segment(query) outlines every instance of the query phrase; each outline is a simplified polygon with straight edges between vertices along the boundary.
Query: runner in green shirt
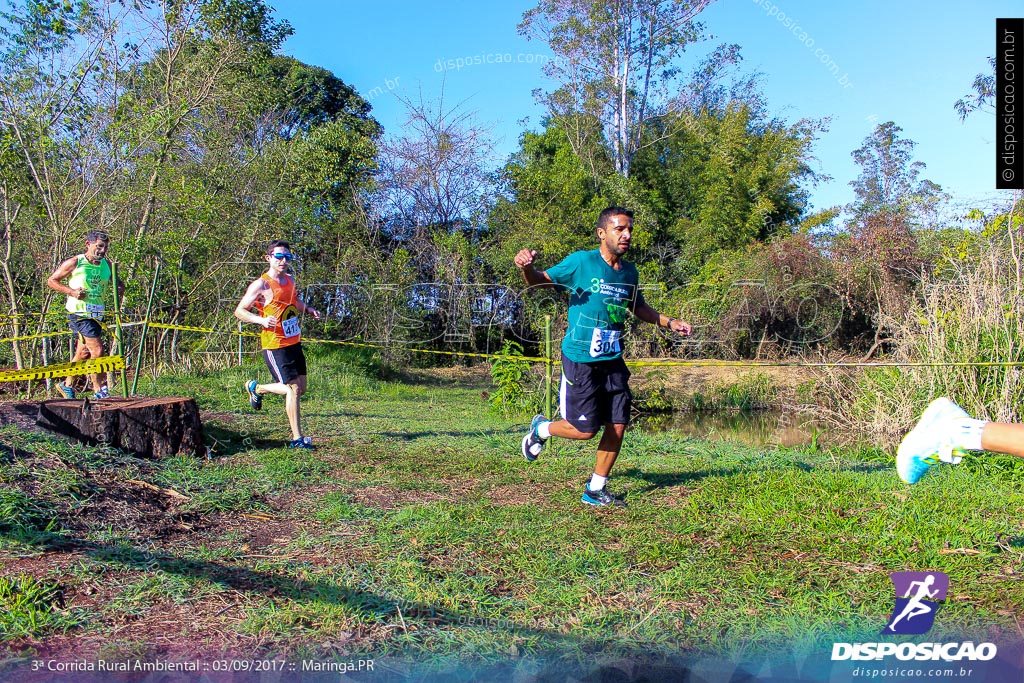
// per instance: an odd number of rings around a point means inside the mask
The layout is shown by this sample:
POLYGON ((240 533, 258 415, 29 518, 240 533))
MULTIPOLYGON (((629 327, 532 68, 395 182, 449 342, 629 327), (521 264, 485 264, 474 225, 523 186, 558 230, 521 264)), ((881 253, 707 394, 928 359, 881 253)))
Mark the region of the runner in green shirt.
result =
MULTIPOLYGON (((70 329, 77 334, 77 346, 72 361, 79 361, 103 356, 105 351, 101 336, 102 328, 100 322, 104 319, 107 294, 110 288, 111 276, 110 265, 105 256, 109 247, 109 238, 106 233, 99 231, 89 231, 86 236, 86 247, 84 253, 69 258, 60 264, 47 280, 47 286, 67 296, 66 307, 70 329), (67 286, 60 281, 68 279, 67 286)), ((89 375, 94 391, 94 399, 108 398, 110 394, 105 377, 102 382, 98 374, 89 375)), ((57 388, 66 398, 74 398, 73 377, 69 377, 62 383, 58 381, 57 388)), ((123 293, 123 286, 118 284, 118 297, 123 293)))
POLYGON ((691 324, 659 313, 647 304, 640 293, 637 268, 621 258, 628 251, 632 234, 632 210, 614 206, 601 211, 597 224, 598 249, 573 253, 558 264, 544 271, 535 270, 536 251, 522 249, 513 259, 529 285, 554 288, 570 293, 567 331, 562 344, 562 379, 560 389, 560 421, 551 421, 542 415, 535 416, 529 431, 522 441, 522 452, 528 461, 536 460, 550 436, 584 440, 593 438, 603 425, 604 431, 598 446, 594 472, 581 497, 585 504, 625 506, 624 502, 610 493, 605 484, 620 450, 625 429, 629 421, 632 397, 628 386, 629 372, 622 357, 622 337, 628 312, 643 320, 685 336, 691 333, 691 324))

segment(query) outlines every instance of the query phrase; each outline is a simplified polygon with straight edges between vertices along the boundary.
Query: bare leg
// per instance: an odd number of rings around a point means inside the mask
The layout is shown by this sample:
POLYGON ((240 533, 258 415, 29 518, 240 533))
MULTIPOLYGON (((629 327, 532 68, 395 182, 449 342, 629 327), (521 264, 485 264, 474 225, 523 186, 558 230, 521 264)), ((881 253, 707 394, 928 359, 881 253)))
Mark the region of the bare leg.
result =
POLYGON ((299 421, 298 400, 296 396, 296 384, 277 383, 257 385, 254 391, 259 395, 270 394, 281 395, 285 397, 285 406, 290 428, 292 433, 292 439, 296 440, 302 437, 299 427, 299 421))
MULTIPOLYGON (((104 356, 104 346, 102 342, 99 338, 86 337, 85 342, 88 352, 88 357, 95 359, 104 356)), ((88 377, 92 383, 95 392, 99 393, 102 387, 99 374, 93 374, 88 377)))
POLYGON ((608 477, 620 451, 626 425, 609 423, 605 427, 601 440, 598 446, 595 468, 594 472, 599 476, 608 477))
POLYGON ((982 434, 982 446, 985 450, 1013 455, 1019 457, 1024 457, 1024 424, 1012 424, 989 422, 984 427, 982 434))
POLYGON ((582 432, 578 430, 570 423, 564 419, 556 422, 551 422, 548 427, 552 436, 556 436, 562 438, 578 440, 589 440, 595 436, 597 432, 582 432))
MULTIPOLYGON (((595 467, 595 473, 601 476, 607 477, 618 456, 620 451, 626 425, 607 423, 598 446, 595 467)), ((560 420, 549 424, 550 435, 558 437, 577 440, 589 440, 595 436, 597 432, 581 432, 566 420, 560 420)))
MULTIPOLYGON (((76 362, 88 359, 90 354, 88 347, 85 342, 83 337, 79 335, 72 361, 76 362)), ((69 387, 73 386, 74 376, 68 376, 64 381, 65 386, 69 387)))

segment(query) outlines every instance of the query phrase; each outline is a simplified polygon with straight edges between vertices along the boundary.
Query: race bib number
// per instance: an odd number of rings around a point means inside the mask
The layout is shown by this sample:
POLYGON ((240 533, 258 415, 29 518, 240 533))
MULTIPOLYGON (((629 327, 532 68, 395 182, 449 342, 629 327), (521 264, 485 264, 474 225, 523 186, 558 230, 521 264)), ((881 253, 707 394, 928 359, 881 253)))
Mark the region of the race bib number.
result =
POLYGON ((94 304, 86 303, 85 307, 87 316, 97 320, 102 320, 105 312, 105 304, 94 304))
POLYGON ((298 317, 294 317, 282 321, 283 334, 287 338, 297 337, 300 333, 300 326, 298 317))
POLYGON ((621 351, 621 331, 611 329, 595 328, 593 331, 592 341, 589 350, 591 357, 598 357, 618 353, 621 351))

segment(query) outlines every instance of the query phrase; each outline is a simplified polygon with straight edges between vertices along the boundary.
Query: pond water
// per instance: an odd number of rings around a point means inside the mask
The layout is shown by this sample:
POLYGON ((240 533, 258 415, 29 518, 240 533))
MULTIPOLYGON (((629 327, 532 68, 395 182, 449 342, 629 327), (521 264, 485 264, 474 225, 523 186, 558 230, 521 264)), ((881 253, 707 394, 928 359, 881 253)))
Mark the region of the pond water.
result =
POLYGON ((787 446, 810 445, 816 434, 820 444, 822 426, 812 413, 789 411, 768 410, 747 412, 735 411, 712 411, 678 412, 642 415, 633 419, 632 427, 650 433, 656 433, 668 431, 678 432, 692 438, 733 441, 756 447, 768 445, 787 446))

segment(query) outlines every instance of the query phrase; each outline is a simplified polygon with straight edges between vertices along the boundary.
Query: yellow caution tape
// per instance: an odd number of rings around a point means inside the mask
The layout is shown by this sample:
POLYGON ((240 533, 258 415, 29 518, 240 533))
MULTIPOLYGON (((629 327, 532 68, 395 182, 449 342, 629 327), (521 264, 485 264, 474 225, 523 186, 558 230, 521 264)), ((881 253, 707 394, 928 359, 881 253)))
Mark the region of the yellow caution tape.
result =
POLYGON ((713 367, 717 366, 736 367, 766 367, 851 368, 894 367, 1009 367, 1024 366, 1024 362, 867 362, 822 362, 818 363, 800 362, 694 360, 690 361, 626 361, 626 365, 632 367, 713 367))
MULTIPOLYGON (((152 328, 209 333, 232 334, 232 335, 250 337, 260 337, 259 333, 241 332, 234 330, 216 330, 212 328, 208 328, 192 326, 179 325, 164 323, 151 322, 147 325, 152 328)), ((137 324, 135 323, 127 323, 130 324, 137 324)))
POLYGON ((102 373, 123 369, 125 365, 123 357, 119 356, 105 356, 99 358, 67 363, 56 364, 40 367, 0 372, 0 383, 15 381, 36 380, 40 379, 102 373))
POLYGON ((42 333, 31 335, 4 338, 0 339, 0 343, 36 339, 56 336, 69 335, 73 333, 69 330, 65 330, 65 331, 42 333))
MULTIPOLYGON (((626 366, 633 367, 792 367, 817 368, 930 367, 1024 367, 1024 362, 895 362, 822 362, 770 361, 688 360, 654 360, 650 361, 626 361, 626 366)), ((421 349, 413 347, 402 347, 407 351, 414 353, 551 363, 555 361, 544 357, 516 356, 507 355, 421 349)), ((236 330, 216 330, 212 328, 153 322, 149 322, 148 326, 154 328, 213 334, 225 334, 253 338, 258 338, 260 333, 240 332, 236 330)), ((302 342, 312 344, 328 344, 379 349, 392 347, 368 343, 307 338, 302 342)), ((0 343, 19 341, 71 334, 70 330, 0 339, 0 343)), ((121 328, 143 325, 145 321, 121 322, 121 328)))
MULTIPOLYGON (((420 349, 409 347, 404 347, 405 350, 416 353, 476 357, 498 359, 521 360, 531 362, 547 362, 547 358, 539 357, 513 356, 497 354, 486 354, 463 352, 455 352, 420 349)), ((369 348, 389 348, 384 346, 366 343, 310 338, 303 338, 301 342, 311 344, 315 343, 351 346, 369 348)), ((209 328, 150 322, 149 326, 155 328, 197 332, 208 333, 217 333, 219 331, 209 328)), ((239 332, 235 330, 223 330, 218 333, 247 337, 260 337, 258 333, 239 332)))
POLYGON ((68 311, 55 311, 47 313, 10 313, 0 314, 0 320, 8 320, 18 318, 28 318, 32 317, 39 318, 45 317, 54 318, 62 318, 68 315, 68 311))
MULTIPOLYGON (((540 357, 514 356, 510 355, 474 353, 468 352, 456 352, 422 349, 411 347, 402 347, 403 350, 415 353, 472 357, 499 359, 518 360, 532 362, 547 362, 548 358, 540 357)), ((339 341, 320 339, 307 339, 303 338, 302 343, 318 343, 340 345, 345 345, 372 348, 390 348, 388 347, 364 343, 339 341)))

